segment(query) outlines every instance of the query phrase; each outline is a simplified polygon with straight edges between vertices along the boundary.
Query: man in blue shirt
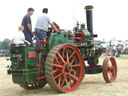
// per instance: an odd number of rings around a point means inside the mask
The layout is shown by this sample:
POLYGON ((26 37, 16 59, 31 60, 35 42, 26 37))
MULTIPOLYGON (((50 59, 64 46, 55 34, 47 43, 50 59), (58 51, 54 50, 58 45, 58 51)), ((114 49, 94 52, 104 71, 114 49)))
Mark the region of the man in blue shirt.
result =
POLYGON ((34 10, 33 8, 29 8, 27 14, 23 17, 22 22, 22 24, 20 25, 24 26, 24 31, 23 32, 25 36, 25 40, 29 41, 32 45, 32 38, 33 34, 32 30, 31 17, 29 17, 33 14, 34 10))

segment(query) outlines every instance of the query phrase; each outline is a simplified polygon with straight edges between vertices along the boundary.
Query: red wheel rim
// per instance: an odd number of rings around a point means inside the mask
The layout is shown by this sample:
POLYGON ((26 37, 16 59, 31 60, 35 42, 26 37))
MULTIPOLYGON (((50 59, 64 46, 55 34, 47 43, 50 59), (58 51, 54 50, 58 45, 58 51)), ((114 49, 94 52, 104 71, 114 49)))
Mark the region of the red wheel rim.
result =
POLYGON ((106 58, 103 63, 103 68, 102 66, 104 80, 108 83, 111 83, 115 81, 117 76, 117 65, 115 59, 112 57, 108 57, 110 58, 106 58))
POLYGON ((80 84, 83 78, 84 74, 84 66, 85 68, 83 60, 78 49, 72 45, 68 44, 66 44, 62 46, 57 49, 54 56, 52 64, 52 69, 51 67, 52 71, 51 70, 52 74, 53 81, 52 81, 53 83, 52 84, 50 83, 52 87, 56 87, 53 89, 56 89, 62 92, 69 92, 75 90, 80 84))

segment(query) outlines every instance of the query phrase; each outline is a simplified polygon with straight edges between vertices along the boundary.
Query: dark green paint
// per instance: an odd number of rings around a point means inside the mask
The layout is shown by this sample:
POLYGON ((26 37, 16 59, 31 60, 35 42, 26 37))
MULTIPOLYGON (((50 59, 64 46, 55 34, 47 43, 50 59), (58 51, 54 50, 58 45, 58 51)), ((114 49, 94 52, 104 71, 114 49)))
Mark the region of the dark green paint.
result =
MULTIPOLYGON (((73 38, 69 40, 68 32, 64 31, 63 30, 60 34, 56 33, 52 33, 48 38, 48 42, 41 50, 42 54, 41 63, 41 71, 42 72, 38 73, 38 67, 37 60, 39 64, 39 59, 40 53, 36 51, 41 48, 39 47, 20 47, 18 48, 22 56, 22 64, 20 64, 18 60, 19 56, 15 57, 14 55, 11 55, 11 70, 19 70, 23 71, 23 74, 16 74, 12 73, 12 78, 14 83, 21 84, 25 84, 38 83, 42 81, 35 78, 42 76, 44 76, 44 68, 45 60, 47 56, 47 55, 51 49, 55 46, 62 44, 71 44, 77 47, 80 51, 82 56, 83 56, 83 60, 88 61, 88 57, 92 57, 94 61, 95 64, 98 64, 98 59, 100 55, 94 54, 94 49, 93 51, 94 45, 94 41, 92 40, 90 40, 90 36, 91 36, 89 32, 88 31, 84 29, 83 31, 85 35, 85 39, 83 41, 82 45, 77 45, 73 44, 76 43, 73 38), (36 52, 38 57, 28 58, 28 53, 31 52, 36 52)), ((85 73, 90 74, 100 73, 100 71, 98 70, 93 70, 95 71, 85 71, 85 73)), ((86 68, 84 69, 86 70, 86 68)))

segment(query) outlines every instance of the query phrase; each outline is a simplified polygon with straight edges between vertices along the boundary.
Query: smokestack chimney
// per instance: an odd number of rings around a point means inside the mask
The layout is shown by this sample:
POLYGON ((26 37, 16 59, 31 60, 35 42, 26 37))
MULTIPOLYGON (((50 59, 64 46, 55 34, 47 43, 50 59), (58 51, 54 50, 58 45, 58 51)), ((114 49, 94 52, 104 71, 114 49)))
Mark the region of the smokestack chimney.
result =
POLYGON ((92 14, 92 10, 94 7, 90 5, 86 6, 85 5, 86 14, 87 26, 87 28, 90 33, 92 37, 91 39, 93 40, 93 34, 94 36, 93 31, 93 21, 92 14))

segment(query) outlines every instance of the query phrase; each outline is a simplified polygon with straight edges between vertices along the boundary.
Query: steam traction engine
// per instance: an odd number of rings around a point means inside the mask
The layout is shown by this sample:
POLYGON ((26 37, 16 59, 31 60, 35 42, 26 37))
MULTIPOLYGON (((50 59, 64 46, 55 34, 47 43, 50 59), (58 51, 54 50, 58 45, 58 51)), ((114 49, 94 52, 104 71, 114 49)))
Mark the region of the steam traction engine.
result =
POLYGON ((34 89, 41 88, 47 84, 47 83, 54 89, 61 92, 69 92, 74 90, 79 86, 81 82, 84 77, 84 74, 90 74, 103 73, 104 80, 108 83, 111 83, 115 81, 117 74, 117 67, 115 59, 112 57, 108 57, 104 59, 103 64, 102 66, 98 64, 98 60, 102 53, 102 49, 101 45, 98 45, 95 40, 92 39, 97 36, 93 34, 92 21, 92 11, 93 7, 91 6, 87 6, 85 7, 86 11, 87 23, 87 29, 89 30, 86 30, 84 24, 80 25, 78 24, 74 29, 74 33, 72 34, 67 33, 69 32, 62 31, 59 33, 51 33, 46 40, 41 40, 37 41, 42 45, 39 47, 35 47, 17 46, 12 46, 10 51, 11 55, 11 65, 8 70, 8 74, 12 74, 12 79, 15 84, 19 84, 22 87, 26 89, 34 89), (89 66, 85 65, 84 61, 87 61, 88 65, 89 66))

